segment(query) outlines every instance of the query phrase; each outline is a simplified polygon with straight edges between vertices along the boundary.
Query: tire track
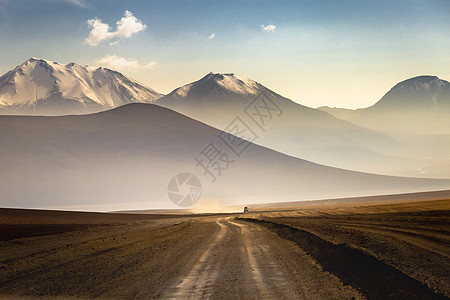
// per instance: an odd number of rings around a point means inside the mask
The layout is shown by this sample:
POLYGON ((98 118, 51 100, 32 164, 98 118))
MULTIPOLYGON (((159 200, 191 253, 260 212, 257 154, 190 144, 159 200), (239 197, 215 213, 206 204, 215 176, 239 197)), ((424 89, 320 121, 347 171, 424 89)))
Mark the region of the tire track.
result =
MULTIPOLYGON (((241 223, 239 222, 227 221, 231 224, 240 228, 242 236, 244 240, 244 246, 248 255, 248 259, 252 268, 255 282, 258 289, 258 299, 316 299, 317 297, 307 287, 310 283, 302 278, 292 279, 293 270, 283 263, 279 253, 277 253, 278 248, 266 243, 266 237, 271 234, 265 230, 261 226, 245 222, 241 223)), ((330 299, 334 298, 330 295, 330 299)))
POLYGON ((190 299, 207 298, 211 296, 214 290, 214 284, 218 275, 218 269, 212 264, 209 261, 214 249, 223 239, 227 231, 227 226, 222 223, 220 219, 215 222, 219 225, 220 229, 214 240, 203 253, 199 259, 188 274, 182 278, 180 283, 174 288, 169 289, 170 293, 162 297, 166 299, 190 299))
POLYGON ((241 224, 237 223, 227 220, 227 223, 231 224, 238 227, 242 236, 243 236, 243 240, 244 244, 242 249, 246 256, 252 271, 252 275, 260 296, 268 298, 268 297, 272 298, 276 297, 270 293, 270 290, 267 285, 263 279, 263 276, 258 263, 257 263, 255 258, 255 254, 261 255, 260 250, 251 243, 249 237, 249 232, 248 225, 241 224))

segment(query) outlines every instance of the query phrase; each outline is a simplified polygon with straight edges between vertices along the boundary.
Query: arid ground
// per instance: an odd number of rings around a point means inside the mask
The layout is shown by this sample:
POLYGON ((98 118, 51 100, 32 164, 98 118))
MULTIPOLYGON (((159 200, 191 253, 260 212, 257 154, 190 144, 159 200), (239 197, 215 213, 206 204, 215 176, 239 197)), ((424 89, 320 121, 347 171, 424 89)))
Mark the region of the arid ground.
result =
POLYGON ((344 201, 324 203, 312 202, 307 205, 285 208, 265 206, 263 211, 253 210, 248 214, 170 215, 113 213, 109 214, 0 209, 0 299, 33 298, 82 299, 90 298, 111 299, 188 298, 257 299, 446 299, 450 296, 450 192, 444 192, 436 199, 401 196, 382 200, 344 201))

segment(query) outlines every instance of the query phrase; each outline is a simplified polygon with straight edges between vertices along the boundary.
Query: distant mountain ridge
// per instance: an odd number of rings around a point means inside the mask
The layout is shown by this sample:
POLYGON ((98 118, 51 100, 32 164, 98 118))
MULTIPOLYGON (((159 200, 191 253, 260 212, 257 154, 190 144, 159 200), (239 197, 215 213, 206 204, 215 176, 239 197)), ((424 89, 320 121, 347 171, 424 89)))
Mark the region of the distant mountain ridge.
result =
POLYGON ((188 96, 195 96, 197 97, 206 96, 210 97, 211 93, 216 93, 219 95, 236 95, 249 96, 258 94, 262 86, 262 85, 251 79, 230 73, 223 74, 211 72, 197 81, 183 86, 176 89, 166 96, 169 98, 171 97, 178 98, 176 97, 182 98, 188 96))
POLYGON ((255 80, 231 73, 210 73, 198 80, 175 89, 169 95, 164 96, 115 71, 104 68, 92 68, 71 63, 66 65, 41 59, 32 58, 0 77, 0 114, 55 115, 84 114, 108 110, 129 103, 152 103, 171 109, 219 129, 225 129, 237 117, 255 132, 257 138, 254 142, 278 151, 318 163, 341 168, 388 175, 440 178, 450 178, 450 161, 448 155, 450 150, 449 83, 434 76, 421 76, 398 83, 377 103, 371 107, 354 111, 345 109, 325 108, 315 109, 301 105, 276 93, 255 80), (261 94, 266 98, 263 102, 255 103, 261 94))
MULTIPOLYGON (((201 79, 178 88, 167 95, 157 100, 155 104, 168 108, 220 129, 226 128, 234 118, 239 117, 249 126, 255 126, 255 122, 248 117, 248 106, 254 107, 253 114, 259 117, 265 116, 265 129, 259 131, 256 143, 287 154, 323 164, 337 167, 374 173, 402 176, 417 176, 446 178, 450 176, 446 151, 450 144, 446 145, 446 136, 428 137, 427 142, 435 145, 435 147, 424 147, 422 137, 392 135, 402 124, 383 132, 350 119, 342 118, 339 113, 346 114, 348 110, 342 109, 328 113, 299 104, 280 95, 254 80, 230 73, 209 73, 201 79), (264 95, 268 102, 276 105, 268 109, 262 102, 254 106, 257 95, 264 95)), ((385 98, 390 103, 389 96, 403 90, 421 91, 440 90, 447 86, 446 82, 435 81, 435 76, 397 84, 385 98)), ((382 119, 384 115, 393 115, 393 120, 402 120, 404 113, 408 127, 409 105, 399 105, 405 108, 394 112, 389 109, 382 109, 382 114, 373 119, 382 119)), ((438 116, 438 120, 444 120, 445 116, 438 116)), ((433 95, 442 95, 435 91, 433 95)))
POLYGON ((427 76, 429 75, 411 78, 398 83, 377 102, 372 106, 355 110, 325 107, 318 108, 337 117, 359 125, 368 128, 381 131, 396 132, 419 134, 450 134, 450 83, 435 76, 427 76))
POLYGON ((105 68, 93 68, 72 63, 66 64, 61 64, 43 59, 31 58, 0 77, 0 114, 23 114, 56 115, 88 113, 111 109, 129 103, 152 103, 163 95, 116 71, 105 68))
POLYGON ((423 108, 439 109, 450 105, 450 82, 440 79, 436 76, 420 76, 408 79, 397 84, 380 100, 371 107, 376 108, 387 106, 392 108, 395 107, 402 109, 413 106, 417 107, 418 109, 423 108))
POLYGON ((231 73, 209 73, 201 79, 178 88, 157 100, 155 104, 165 107, 170 108, 213 126, 219 128, 226 126, 229 121, 243 111, 249 103, 262 93, 270 97, 283 112, 288 112, 282 117, 285 119, 291 117, 289 110, 294 109, 297 113, 301 113, 305 122, 316 122, 321 119, 333 119, 335 122, 345 126, 356 127, 348 123, 338 120, 318 110, 304 106, 282 96, 264 86, 252 79, 231 73))
POLYGON ((0 206, 5 207, 110 210, 161 208, 177 208, 168 198, 168 184, 175 175, 186 172, 194 174, 201 181, 202 193, 198 205, 225 205, 328 198, 399 193, 419 191, 449 189, 450 180, 439 180, 382 176, 327 167, 296 158, 250 143, 241 156, 234 155, 229 146, 237 147, 241 143, 229 144, 235 139, 221 140, 223 132, 168 109, 151 104, 129 104, 108 111, 86 115, 52 117, 0 116, 0 137, 2 144, 0 151, 0 188, 2 192, 0 206), (213 145, 230 159, 229 166, 216 157, 219 169, 211 161, 208 170, 205 150, 213 145), (195 158, 201 158, 204 165, 199 165, 195 158))

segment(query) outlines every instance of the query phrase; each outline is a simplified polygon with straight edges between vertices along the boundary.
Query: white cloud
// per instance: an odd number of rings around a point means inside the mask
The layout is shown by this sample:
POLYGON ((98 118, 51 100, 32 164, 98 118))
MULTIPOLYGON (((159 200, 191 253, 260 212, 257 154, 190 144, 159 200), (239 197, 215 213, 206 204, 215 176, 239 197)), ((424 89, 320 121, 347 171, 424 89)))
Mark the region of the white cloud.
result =
POLYGON ((67 2, 81 7, 86 8, 87 6, 87 5, 84 0, 64 0, 62 1, 67 2))
POLYGON ((141 65, 137 60, 133 59, 129 59, 115 55, 107 55, 103 57, 96 61, 97 65, 115 70, 120 71, 135 71, 139 69, 154 69, 156 63, 154 61, 144 65, 141 65))
MULTIPOLYGON (((113 32, 108 24, 102 22, 102 20, 98 18, 88 19, 87 24, 92 28, 88 38, 83 42, 91 46, 97 46, 101 41, 108 40, 115 38, 130 38, 134 34, 139 32, 143 30, 147 27, 143 22, 135 17, 132 12, 126 10, 123 17, 118 21, 116 23, 117 27, 116 31, 113 32)), ((110 45, 114 45, 118 43, 118 41, 110 42, 110 45)))
POLYGON ((107 24, 103 23, 101 19, 95 18, 87 21, 88 25, 93 28, 92 29, 90 33, 88 38, 86 38, 84 42, 90 45, 91 46, 97 46, 101 41, 110 39, 114 37, 114 33, 110 31, 110 26, 107 24))
POLYGON ((276 26, 272 24, 270 24, 266 26, 262 24, 261 27, 262 31, 267 32, 274 32, 277 27, 278 26, 276 26))
MULTIPOLYGON (((83 8, 87 8, 88 6, 85 0, 40 0, 43 2, 63 2, 75 5, 83 8)), ((5 10, 6 6, 10 1, 11 0, 0 0, 0 11, 5 10)))
POLYGON ((138 61, 133 59, 128 59, 114 55, 107 55, 103 57, 96 61, 96 63, 102 66, 116 70, 130 70, 137 69, 139 65, 138 61))
POLYGON ((144 66, 145 69, 149 69, 151 70, 155 68, 156 62, 154 61, 151 62, 145 65, 144 66))
POLYGON ((210 40, 214 39, 216 35, 215 33, 211 33, 208 37, 207 39, 210 40))
POLYGON ((118 37, 124 38, 128 38, 130 37, 135 33, 137 33, 145 29, 147 26, 140 20, 135 17, 132 12, 126 10, 123 17, 116 23, 117 25, 117 30, 116 32, 118 37))

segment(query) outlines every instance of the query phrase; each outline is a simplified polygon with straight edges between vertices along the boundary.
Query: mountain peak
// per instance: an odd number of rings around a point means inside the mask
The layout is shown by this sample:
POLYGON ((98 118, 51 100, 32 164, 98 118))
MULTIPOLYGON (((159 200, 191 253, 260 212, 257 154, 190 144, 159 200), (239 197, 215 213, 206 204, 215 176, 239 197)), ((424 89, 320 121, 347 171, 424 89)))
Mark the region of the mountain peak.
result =
POLYGON ((45 66, 47 67, 59 69, 60 68, 65 68, 80 67, 84 68, 95 69, 95 68, 90 67, 77 64, 73 62, 67 63, 69 64, 64 64, 49 60, 41 58, 31 57, 23 63, 22 64, 18 66, 20 68, 31 64, 32 65, 37 65, 38 62, 42 68, 43 67, 45 66))
POLYGON ((56 62, 48 60, 41 58, 32 57, 30 58, 20 65, 21 66, 22 66, 35 63, 40 63, 44 65, 50 65, 48 66, 55 65, 63 65, 56 62))
POLYGON ((405 80, 399 83, 392 88, 392 90, 395 90, 405 88, 412 90, 418 91, 421 90, 429 90, 434 88, 438 88, 442 86, 449 85, 449 82, 440 79, 436 76, 426 75, 422 75, 405 80))
POLYGON ((420 111, 427 110, 439 110, 450 106, 450 82, 440 79, 436 76, 424 75, 411 78, 398 83, 375 104, 370 108, 371 110, 382 109, 386 109, 399 111, 410 110, 420 111))
POLYGON ((31 57, 23 63, 27 64, 25 63, 31 63, 37 61, 43 61, 48 62, 47 60, 40 58, 35 57, 31 57))
POLYGON ((176 89, 169 94, 170 95, 179 98, 183 98, 189 96, 207 96, 211 93, 218 95, 234 96, 238 95, 243 96, 252 96, 258 94, 260 91, 262 86, 254 80, 231 73, 215 73, 211 72, 199 80, 176 89))
POLYGON ((77 114, 83 112, 97 111, 119 106, 124 104, 138 102, 149 103, 159 99, 162 95, 115 71, 103 68, 95 68, 79 65, 75 63, 63 64, 40 58, 31 57, 19 66, 0 77, 0 110, 10 113, 57 114, 77 114))
POLYGON ((226 77, 232 77, 236 76, 232 73, 216 73, 210 72, 201 79, 202 80, 222 80, 226 77))

